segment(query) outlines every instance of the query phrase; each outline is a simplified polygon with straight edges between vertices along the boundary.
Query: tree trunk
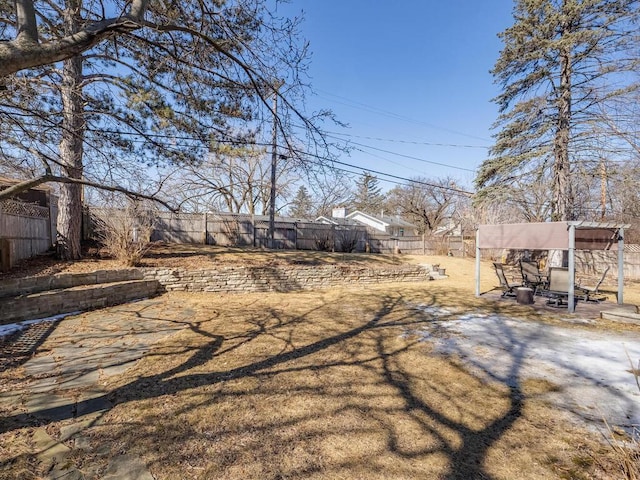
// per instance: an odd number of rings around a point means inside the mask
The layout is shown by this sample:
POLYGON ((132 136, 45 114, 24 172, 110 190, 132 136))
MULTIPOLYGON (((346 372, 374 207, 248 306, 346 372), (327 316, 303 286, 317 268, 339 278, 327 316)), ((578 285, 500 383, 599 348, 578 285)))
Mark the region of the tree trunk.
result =
MULTIPOLYGON (((60 145, 61 171, 62 175, 81 180, 83 173, 83 145, 85 126, 82 89, 83 58, 79 56, 64 61, 62 73, 61 93, 63 109, 62 114, 62 135, 60 145)), ((74 184, 61 184, 58 217, 58 252, 61 258, 69 260, 81 258, 82 190, 82 186, 74 184)), ((68 34, 73 33, 78 30, 78 13, 80 9, 80 2, 69 1, 66 12, 66 29, 68 34)))
MULTIPOLYGON (((569 47, 563 46, 560 55, 561 69, 560 78, 559 95, 557 100, 558 112, 557 126, 554 143, 554 153, 555 161, 553 171, 552 214, 552 221, 564 221, 573 219, 573 205, 570 180, 570 167, 569 150, 572 91, 571 79, 572 69, 571 63, 572 57, 569 47)), ((563 34, 568 33, 568 26, 565 26, 563 34)))

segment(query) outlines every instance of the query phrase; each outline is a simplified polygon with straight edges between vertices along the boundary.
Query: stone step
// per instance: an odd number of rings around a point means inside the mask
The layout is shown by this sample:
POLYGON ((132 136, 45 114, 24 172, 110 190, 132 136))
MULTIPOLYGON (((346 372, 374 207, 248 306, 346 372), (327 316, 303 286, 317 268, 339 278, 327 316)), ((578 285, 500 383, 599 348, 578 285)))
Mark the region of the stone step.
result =
POLYGON ((635 312, 631 310, 621 309, 613 309, 615 310, 603 311, 601 313, 601 318, 604 319, 623 323, 627 323, 640 325, 640 313, 635 312))
POLYGON ((85 285, 92 285, 104 283, 109 283, 143 279, 143 272, 132 267, 127 269, 107 270, 100 270, 84 273, 67 273, 44 276, 19 278, 0 281, 0 298, 13 297, 51 290, 63 289, 85 285))
POLYGON ((43 291, 12 297, 0 298, 0 325, 26 320, 44 318, 59 314, 105 307, 125 303, 130 301, 153 296, 157 294, 160 284, 155 280, 129 280, 123 281, 75 286, 67 288, 43 291))
POLYGON ((418 264, 427 271, 430 275, 430 279, 435 280, 449 278, 446 274, 446 268, 435 265, 424 263, 418 264))

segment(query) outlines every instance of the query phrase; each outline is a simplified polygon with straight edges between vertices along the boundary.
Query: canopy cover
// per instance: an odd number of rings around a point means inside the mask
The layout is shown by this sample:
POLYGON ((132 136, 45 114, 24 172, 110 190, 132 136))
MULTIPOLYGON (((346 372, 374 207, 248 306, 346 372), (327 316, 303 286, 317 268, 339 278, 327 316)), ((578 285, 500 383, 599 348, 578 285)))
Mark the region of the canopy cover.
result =
POLYGON ((569 227, 575 226, 575 250, 617 250, 619 229, 628 227, 628 225, 617 224, 602 222, 551 222, 549 223, 524 223, 518 224, 484 225, 478 226, 478 249, 498 249, 502 248, 536 250, 556 249, 565 250, 569 249, 570 236, 569 227))

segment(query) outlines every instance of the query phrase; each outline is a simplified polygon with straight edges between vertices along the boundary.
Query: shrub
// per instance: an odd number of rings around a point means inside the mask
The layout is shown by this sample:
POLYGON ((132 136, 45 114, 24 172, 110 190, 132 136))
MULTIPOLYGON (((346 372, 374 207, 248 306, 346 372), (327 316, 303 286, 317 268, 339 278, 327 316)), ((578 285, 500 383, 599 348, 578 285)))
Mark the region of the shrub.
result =
POLYGON ((355 251, 357 247, 359 242, 360 232, 357 230, 346 229, 336 230, 336 250, 345 253, 350 253, 355 251))
POLYGON ((319 235, 314 239, 316 250, 321 251, 326 251, 328 252, 333 250, 333 242, 331 237, 327 235, 323 236, 319 235))
POLYGON ((155 219, 155 211, 143 203, 131 201, 124 209, 105 209, 93 211, 93 220, 95 224, 95 231, 100 242, 110 255, 127 266, 136 266, 149 248, 151 235, 155 219))

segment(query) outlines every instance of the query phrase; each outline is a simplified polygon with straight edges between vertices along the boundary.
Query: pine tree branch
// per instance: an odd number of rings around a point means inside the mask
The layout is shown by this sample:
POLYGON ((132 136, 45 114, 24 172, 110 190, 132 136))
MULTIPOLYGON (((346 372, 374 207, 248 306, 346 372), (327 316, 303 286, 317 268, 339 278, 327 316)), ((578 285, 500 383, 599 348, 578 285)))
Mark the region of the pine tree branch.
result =
POLYGON ((88 23, 86 27, 80 31, 68 36, 45 42, 40 42, 37 31, 37 24, 33 0, 16 0, 17 21, 16 30, 18 34, 14 40, 0 42, 0 78, 7 76, 22 70, 45 65, 68 59, 81 53, 114 34, 121 34, 133 31, 143 27, 141 22, 150 0, 133 0, 128 14, 88 23))

